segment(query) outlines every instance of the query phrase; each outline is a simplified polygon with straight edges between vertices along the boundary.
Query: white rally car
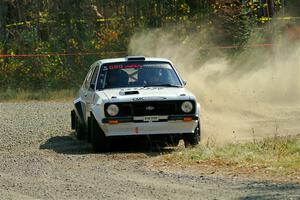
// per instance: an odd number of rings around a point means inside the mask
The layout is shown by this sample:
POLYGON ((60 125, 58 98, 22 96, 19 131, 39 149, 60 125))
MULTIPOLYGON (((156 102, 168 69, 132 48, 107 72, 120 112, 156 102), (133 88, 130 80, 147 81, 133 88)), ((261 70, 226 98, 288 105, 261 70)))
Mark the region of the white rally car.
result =
POLYGON ((200 140, 200 106, 197 102, 195 96, 185 88, 185 81, 182 80, 169 60, 160 58, 151 58, 140 56, 129 56, 124 58, 106 59, 97 61, 92 65, 74 102, 74 108, 71 112, 72 125, 72 129, 75 129, 76 136, 79 140, 87 138, 92 145, 95 152, 104 152, 109 150, 111 141, 116 138, 125 137, 132 138, 143 137, 158 144, 163 145, 177 146, 180 139, 184 140, 185 146, 193 146, 198 144, 200 140))

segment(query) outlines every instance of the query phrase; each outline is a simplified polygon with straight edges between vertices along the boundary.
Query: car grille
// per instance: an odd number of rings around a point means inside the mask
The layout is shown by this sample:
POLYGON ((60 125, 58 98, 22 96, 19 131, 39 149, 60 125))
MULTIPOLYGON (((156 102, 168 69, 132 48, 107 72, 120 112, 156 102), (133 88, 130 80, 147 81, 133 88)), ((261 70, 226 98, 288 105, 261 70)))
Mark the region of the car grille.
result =
MULTIPOLYGON (((119 106, 119 113, 116 117, 140 116, 164 115, 174 115, 187 114, 191 114, 195 113, 195 103, 192 101, 194 108, 190 113, 184 113, 181 109, 181 105, 183 101, 151 101, 147 102, 137 102, 117 103, 113 103, 119 106)), ((108 118, 109 116, 107 112, 106 113, 106 108, 112 103, 108 103, 106 104, 105 105, 105 114, 108 118)))

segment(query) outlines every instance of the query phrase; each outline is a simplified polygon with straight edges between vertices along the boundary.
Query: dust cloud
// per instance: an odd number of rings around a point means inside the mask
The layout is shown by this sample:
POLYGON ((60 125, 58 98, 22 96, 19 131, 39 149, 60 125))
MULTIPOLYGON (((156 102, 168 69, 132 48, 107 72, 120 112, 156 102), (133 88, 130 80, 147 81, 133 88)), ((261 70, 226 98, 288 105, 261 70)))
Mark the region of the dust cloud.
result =
MULTIPOLYGON (((195 94, 201 105, 202 112, 201 114, 202 138, 205 143, 214 143, 221 144, 225 142, 239 142, 247 140, 254 140, 266 137, 290 135, 300 134, 300 45, 283 38, 285 37, 278 38, 272 47, 260 47, 244 49, 241 53, 233 55, 224 54, 216 47, 207 49, 207 45, 211 37, 204 32, 186 35, 184 40, 178 40, 179 34, 175 31, 166 30, 160 29, 153 30, 145 30, 134 35, 131 39, 129 46, 129 52, 133 55, 141 55, 167 58, 171 60, 181 75, 188 83, 187 87, 195 94), (205 54, 202 52, 210 52, 205 54)), ((255 43, 254 35, 249 41, 255 43)))

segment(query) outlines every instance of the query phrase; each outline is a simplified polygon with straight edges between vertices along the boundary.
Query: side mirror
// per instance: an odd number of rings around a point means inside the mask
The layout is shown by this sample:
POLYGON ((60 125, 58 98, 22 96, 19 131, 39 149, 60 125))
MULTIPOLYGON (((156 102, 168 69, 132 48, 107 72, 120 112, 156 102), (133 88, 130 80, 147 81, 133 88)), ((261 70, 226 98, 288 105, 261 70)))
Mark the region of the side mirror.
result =
POLYGON ((93 91, 95 89, 95 85, 96 84, 92 83, 91 82, 90 87, 93 91))
POLYGON ((184 87, 185 86, 187 85, 187 81, 185 80, 183 80, 184 87))

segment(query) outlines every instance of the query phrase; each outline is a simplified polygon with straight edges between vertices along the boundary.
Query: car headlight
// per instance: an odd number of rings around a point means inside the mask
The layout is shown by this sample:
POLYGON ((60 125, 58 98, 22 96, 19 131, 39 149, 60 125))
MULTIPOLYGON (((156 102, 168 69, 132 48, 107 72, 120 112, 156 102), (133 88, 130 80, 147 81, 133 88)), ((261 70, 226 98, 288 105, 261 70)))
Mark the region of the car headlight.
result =
POLYGON ((114 116, 118 115, 119 111, 119 107, 117 105, 113 104, 109 105, 107 108, 107 112, 110 116, 114 116))
POLYGON ((193 108, 193 104, 189 101, 185 101, 181 104, 181 108, 183 112, 187 113, 191 112, 193 108))

